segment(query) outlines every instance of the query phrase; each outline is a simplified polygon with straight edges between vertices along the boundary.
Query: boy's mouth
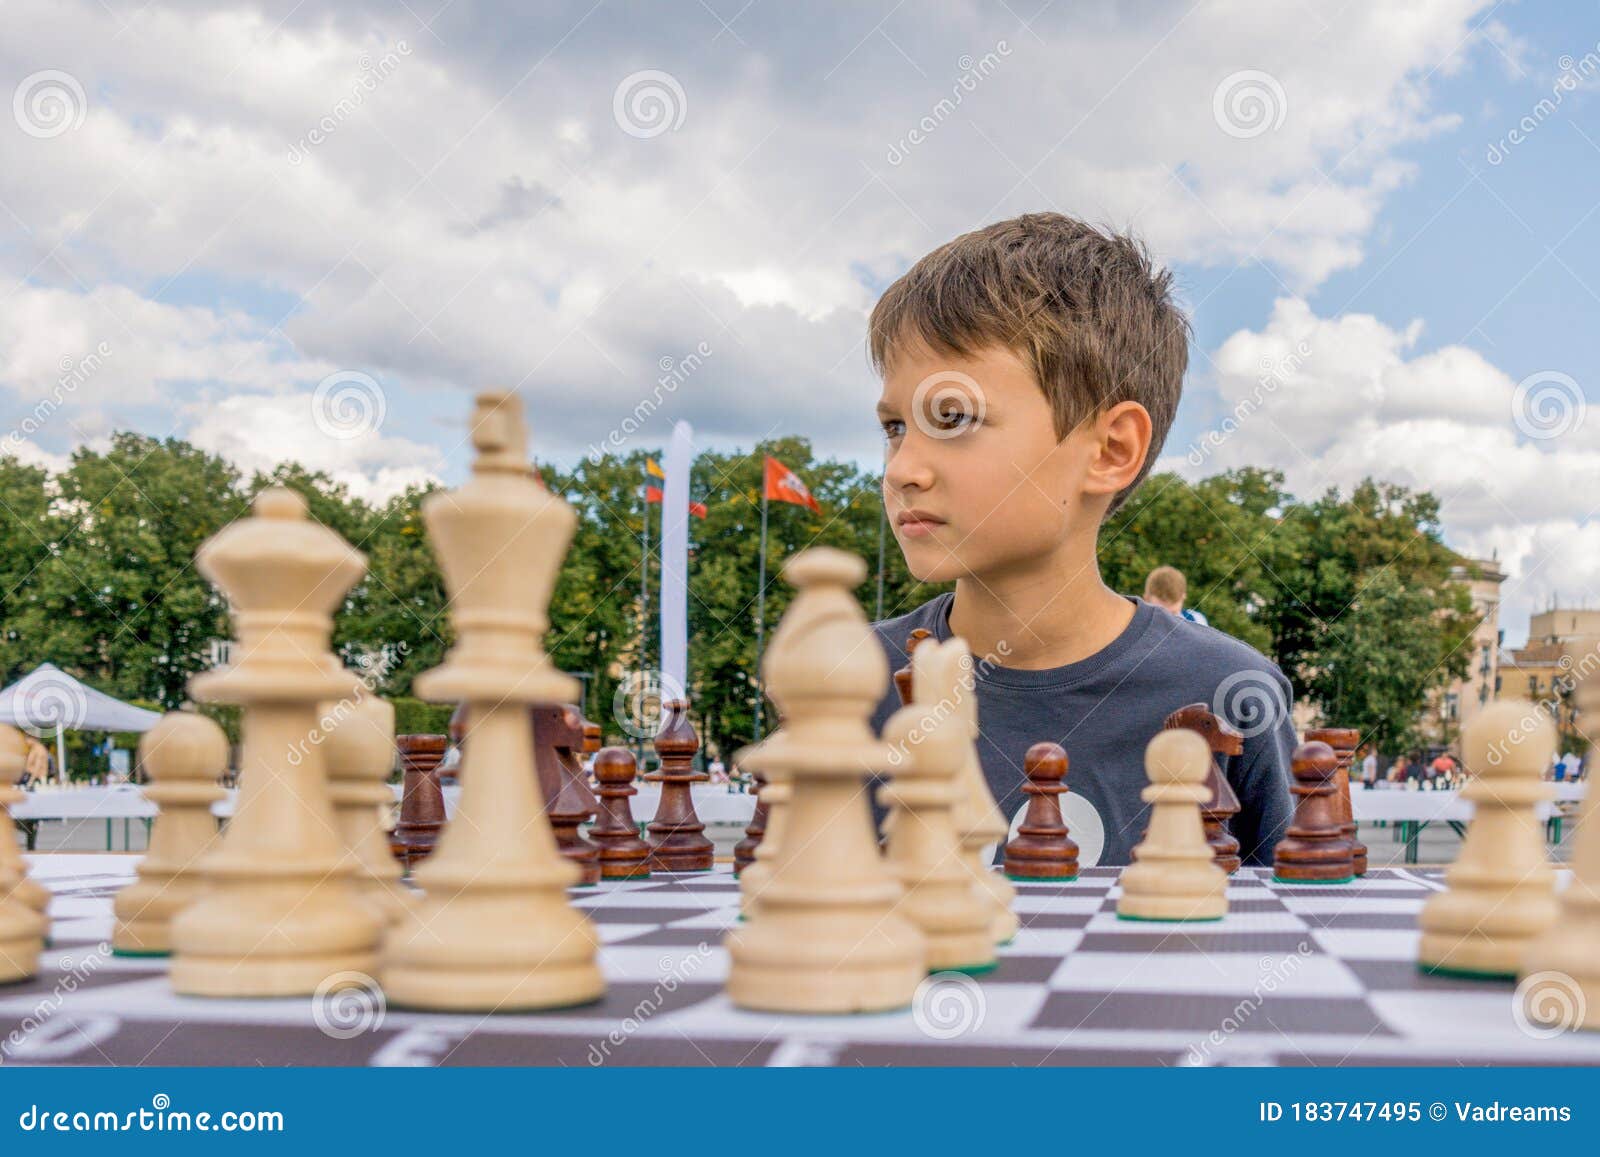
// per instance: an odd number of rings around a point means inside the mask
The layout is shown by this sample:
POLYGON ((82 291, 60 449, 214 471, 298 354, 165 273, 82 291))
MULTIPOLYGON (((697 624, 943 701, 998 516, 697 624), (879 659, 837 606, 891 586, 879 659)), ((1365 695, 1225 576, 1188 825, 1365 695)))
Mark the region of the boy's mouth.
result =
POLYGON ((902 511, 896 518, 896 528, 902 536, 912 538, 929 535, 938 527, 945 525, 944 520, 927 512, 918 510, 902 511))

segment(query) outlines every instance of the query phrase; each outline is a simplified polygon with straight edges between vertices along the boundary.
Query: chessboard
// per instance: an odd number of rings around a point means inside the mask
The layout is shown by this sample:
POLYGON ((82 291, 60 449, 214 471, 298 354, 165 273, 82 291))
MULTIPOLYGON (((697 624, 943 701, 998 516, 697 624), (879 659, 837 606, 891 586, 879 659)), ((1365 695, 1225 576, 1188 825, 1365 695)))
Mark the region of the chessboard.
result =
POLYGON ((537 1014, 469 1015, 408 1012, 358 990, 325 998, 217 1000, 176 996, 168 984, 165 959, 111 955, 112 896, 133 878, 137 856, 56 854, 33 857, 32 875, 52 889, 52 937, 39 978, 0 989, 0 1061, 6 1064, 209 1065, 499 1065, 624 1066, 1461 1065, 1600 1064, 1600 1036, 1519 1025, 1510 983, 1422 974, 1415 965, 1417 911, 1442 884, 1439 872, 1385 868, 1342 886, 1276 884, 1267 869, 1242 868, 1229 882, 1230 912, 1221 922, 1176 925, 1122 920, 1116 914, 1119 868, 1090 868, 1073 882, 1016 885, 1021 929, 988 975, 940 974, 926 981, 909 1010, 853 1016, 783 1016, 735 1009, 722 990, 728 964, 720 936, 738 920, 738 883, 727 868, 574 888, 570 895, 598 926, 608 993, 598 1004, 537 1014))

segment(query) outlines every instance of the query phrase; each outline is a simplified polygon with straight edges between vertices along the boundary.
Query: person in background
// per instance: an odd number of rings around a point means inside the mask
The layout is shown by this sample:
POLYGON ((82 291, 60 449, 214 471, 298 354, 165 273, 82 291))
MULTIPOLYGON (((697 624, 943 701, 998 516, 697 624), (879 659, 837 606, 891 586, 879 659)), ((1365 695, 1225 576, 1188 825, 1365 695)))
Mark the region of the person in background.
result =
POLYGON ((1442 752, 1432 761, 1431 770, 1433 774, 1430 778, 1442 778, 1448 780, 1454 775, 1455 762, 1448 752, 1442 752))
POLYGON ((1377 777, 1377 758, 1374 746, 1369 746, 1362 760, 1361 767, 1361 781, 1363 786, 1370 789, 1375 785, 1377 777))
POLYGON ((1397 784, 1403 784, 1413 777, 1409 758, 1403 754, 1398 756, 1390 768, 1386 778, 1387 782, 1397 784))
POLYGON ((25 736, 27 748, 25 767, 25 782, 34 784, 46 782, 50 776, 51 760, 49 752, 38 740, 30 736, 25 736))
POLYGON ((1154 569, 1147 577, 1143 596, 1144 600, 1184 619, 1204 625, 1210 625, 1201 611, 1185 608, 1187 589, 1186 579, 1182 572, 1171 566, 1164 566, 1154 569))

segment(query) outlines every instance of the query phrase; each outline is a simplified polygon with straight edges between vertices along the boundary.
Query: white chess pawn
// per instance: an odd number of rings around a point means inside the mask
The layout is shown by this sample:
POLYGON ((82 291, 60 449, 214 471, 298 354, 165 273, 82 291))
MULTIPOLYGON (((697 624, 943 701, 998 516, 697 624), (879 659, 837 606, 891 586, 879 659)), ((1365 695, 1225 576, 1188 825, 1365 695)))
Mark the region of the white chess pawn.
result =
POLYGON ((139 741, 139 762, 151 781, 142 794, 159 807, 136 881, 121 889, 113 904, 117 921, 111 942, 116 955, 166 955, 170 950, 170 919, 194 900, 203 886, 199 863, 218 841, 218 826, 210 806, 227 795, 218 782, 226 770, 229 751, 226 735, 213 720, 196 712, 167 712, 139 741))
POLYGON ((25 736, 14 727, 0 724, 0 823, 4 823, 5 829, 0 835, 0 874, 12 877, 12 895, 19 901, 42 915, 46 913, 50 899, 50 891, 30 877, 14 827, 8 817, 9 809, 27 797, 17 786, 25 772, 27 749, 25 736))
POLYGON ((326 730, 321 744, 328 771, 330 794, 347 850, 357 866, 356 883, 359 892, 388 923, 397 920, 413 901, 413 895, 402 885, 402 867, 390 852, 381 821, 394 804, 387 782, 396 760, 393 704, 366 690, 354 698, 323 704, 322 723, 326 730))
POLYGON ((1555 875, 1549 864, 1537 805, 1553 796, 1553 786, 1541 779, 1556 744, 1555 728, 1539 706, 1527 701, 1507 700, 1486 704, 1464 730, 1462 755, 1475 774, 1461 796, 1476 805, 1457 859, 1446 871, 1447 890, 1429 897, 1420 914, 1419 964, 1428 971, 1514 977, 1532 941, 1556 919, 1555 875))
MULTIPOLYGON (((7 830, 0 833, 0 983, 22 980, 36 975, 48 925, 41 906, 28 897, 37 895, 24 890, 24 882, 39 886, 25 876, 25 863, 16 842, 8 808, 23 795, 16 787, 9 765, 0 764, 0 821, 7 830)), ((25 743, 19 731, 7 725, 0 725, 0 758, 16 759, 19 769, 25 757, 25 743)))
POLYGON ((1166 921, 1215 920, 1227 914, 1226 875, 1215 863, 1205 836, 1199 806, 1210 798, 1206 782, 1212 760, 1209 744, 1197 733, 1183 728, 1160 732, 1146 747, 1145 766, 1150 781, 1141 798, 1153 807, 1145 838, 1133 851, 1134 861, 1122 874, 1118 914, 1121 918, 1166 921))

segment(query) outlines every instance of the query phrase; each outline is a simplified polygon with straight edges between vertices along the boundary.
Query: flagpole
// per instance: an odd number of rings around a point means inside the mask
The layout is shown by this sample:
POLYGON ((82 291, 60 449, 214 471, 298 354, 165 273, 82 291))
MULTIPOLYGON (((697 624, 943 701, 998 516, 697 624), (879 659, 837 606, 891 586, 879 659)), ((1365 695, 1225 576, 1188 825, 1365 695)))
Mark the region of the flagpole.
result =
POLYGON ((764 643, 764 618, 765 584, 768 525, 768 504, 765 467, 763 468, 760 539, 758 571, 758 596, 756 680, 757 690, 754 718, 753 741, 759 743, 763 735, 763 704, 764 692, 761 672, 764 643))
MULTIPOLYGON (((648 587, 648 567, 650 544, 649 508, 651 504, 648 495, 649 484, 646 480, 643 507, 643 532, 641 562, 641 601, 639 655, 639 678, 643 680, 648 669, 649 602, 648 587)), ((642 736, 635 736, 637 766, 643 767, 644 740, 642 736)), ((642 693, 642 687, 637 689, 642 693)))

